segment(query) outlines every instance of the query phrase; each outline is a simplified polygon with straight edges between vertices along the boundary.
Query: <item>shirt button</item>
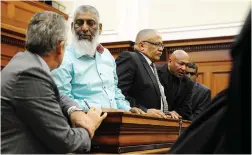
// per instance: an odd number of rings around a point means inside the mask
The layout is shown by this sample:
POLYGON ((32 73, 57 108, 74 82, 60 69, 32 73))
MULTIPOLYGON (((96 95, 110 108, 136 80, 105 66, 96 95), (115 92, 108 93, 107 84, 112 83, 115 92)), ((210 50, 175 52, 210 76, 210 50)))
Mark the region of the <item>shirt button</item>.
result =
POLYGON ((109 100, 112 101, 112 99, 109 100))
POLYGON ((102 87, 105 89, 105 86, 102 87))
POLYGON ((101 72, 100 75, 102 74, 101 72))

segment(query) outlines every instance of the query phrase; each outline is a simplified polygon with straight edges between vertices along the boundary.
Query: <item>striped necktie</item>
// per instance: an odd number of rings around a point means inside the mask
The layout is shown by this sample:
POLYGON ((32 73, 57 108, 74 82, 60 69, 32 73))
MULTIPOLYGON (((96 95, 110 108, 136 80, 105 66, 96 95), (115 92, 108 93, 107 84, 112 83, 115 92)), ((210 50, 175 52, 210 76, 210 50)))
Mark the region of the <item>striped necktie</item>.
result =
POLYGON ((158 73, 157 75, 157 70, 154 63, 151 63, 150 67, 151 66, 153 68, 155 76, 157 80, 159 88, 161 94, 161 98, 163 102, 163 111, 166 115, 168 112, 168 105, 164 91, 164 89, 162 89, 162 86, 159 80, 158 73))

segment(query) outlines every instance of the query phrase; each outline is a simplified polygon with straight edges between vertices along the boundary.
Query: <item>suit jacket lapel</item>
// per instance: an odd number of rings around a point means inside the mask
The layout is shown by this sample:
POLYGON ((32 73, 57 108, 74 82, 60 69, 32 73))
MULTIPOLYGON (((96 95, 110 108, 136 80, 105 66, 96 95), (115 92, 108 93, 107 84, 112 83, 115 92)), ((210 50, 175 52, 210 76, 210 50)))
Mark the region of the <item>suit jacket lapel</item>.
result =
POLYGON ((160 92, 157 80, 154 74, 145 58, 139 53, 137 53, 139 57, 142 62, 144 67, 151 79, 156 91, 157 95, 160 96, 161 95, 160 92))

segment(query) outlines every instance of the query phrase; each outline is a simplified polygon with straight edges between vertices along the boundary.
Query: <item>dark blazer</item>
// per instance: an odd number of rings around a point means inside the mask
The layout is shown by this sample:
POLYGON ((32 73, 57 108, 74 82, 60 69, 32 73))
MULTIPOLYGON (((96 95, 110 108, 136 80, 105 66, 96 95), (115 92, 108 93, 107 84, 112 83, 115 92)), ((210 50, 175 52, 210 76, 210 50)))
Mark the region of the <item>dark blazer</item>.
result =
POLYGON ((209 88, 204 85, 201 84, 196 82, 194 85, 193 89, 192 98, 192 114, 194 119, 202 112, 205 110, 206 106, 208 106, 211 100, 211 92, 209 88))
POLYGON ((36 55, 27 51, 23 52, 17 53, 2 71, 1 74, 2 79, 1 86, 1 153, 7 154, 12 154, 16 153, 21 154, 67 153, 76 152, 85 152, 90 149, 91 142, 88 134, 86 130, 82 128, 71 128, 69 124, 67 111, 69 107, 78 105, 65 96, 60 96, 57 87, 49 73, 51 72, 45 70, 46 66, 44 66, 36 55))
POLYGON ((175 110, 173 111, 175 111, 182 116, 183 119, 191 120, 192 118, 192 108, 191 110, 192 103, 191 99, 192 95, 192 90, 194 83, 189 77, 185 76, 183 76, 180 80, 169 72, 167 64, 161 65, 163 66, 158 67, 158 72, 160 81, 164 87, 165 91, 165 93, 169 107, 169 111, 175 110))
POLYGON ((151 68, 146 60, 143 55, 138 52, 130 52, 126 51, 128 52, 124 52, 116 59, 118 80, 118 86, 122 91, 122 92, 130 102, 131 106, 135 106, 139 107, 145 111, 150 108, 160 109, 161 107, 161 96, 156 77, 155 76, 151 68))

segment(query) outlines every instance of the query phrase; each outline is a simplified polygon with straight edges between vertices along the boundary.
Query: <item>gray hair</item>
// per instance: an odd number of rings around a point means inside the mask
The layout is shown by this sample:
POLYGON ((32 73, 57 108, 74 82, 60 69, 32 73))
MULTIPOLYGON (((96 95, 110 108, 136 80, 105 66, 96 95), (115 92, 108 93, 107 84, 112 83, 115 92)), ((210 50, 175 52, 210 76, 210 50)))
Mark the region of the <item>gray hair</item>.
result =
POLYGON ((41 55, 46 55, 50 52, 57 49, 56 48, 56 47, 59 41, 63 41, 67 40, 67 27, 65 18, 61 15, 57 14, 58 13, 47 11, 43 11, 45 12, 40 12, 35 14, 31 19, 28 25, 27 31, 26 34, 26 49, 31 52, 34 53, 41 55))
POLYGON ((144 40, 148 40, 151 36, 156 35, 158 32, 154 29, 144 29, 140 31, 139 31, 136 37, 135 42, 136 43, 138 43, 144 40))
POLYGON ((75 20, 78 14, 81 14, 86 12, 90 12, 94 14, 97 18, 98 24, 100 22, 100 18, 99 13, 95 7, 88 5, 82 5, 78 7, 74 13, 73 20, 75 20))

